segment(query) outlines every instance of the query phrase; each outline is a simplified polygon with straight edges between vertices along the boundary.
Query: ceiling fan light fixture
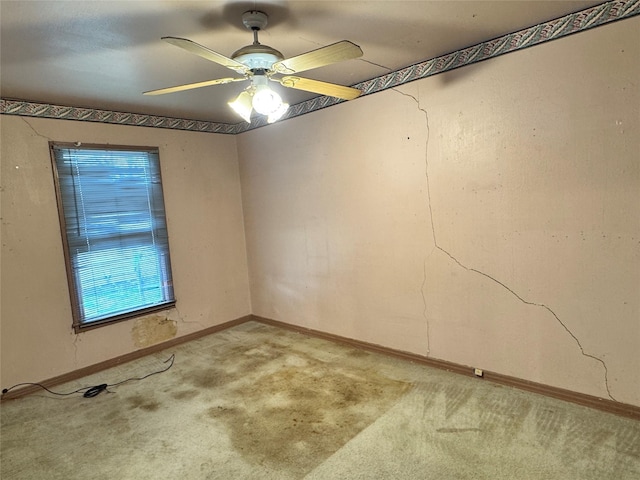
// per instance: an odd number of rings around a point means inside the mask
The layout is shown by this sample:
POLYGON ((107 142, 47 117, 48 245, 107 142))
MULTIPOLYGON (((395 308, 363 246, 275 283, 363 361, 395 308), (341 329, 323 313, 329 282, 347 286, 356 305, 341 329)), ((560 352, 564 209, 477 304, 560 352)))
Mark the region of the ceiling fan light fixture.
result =
POLYGON ((259 113, 265 115, 270 115, 274 114, 282 108, 283 104, 282 99, 278 93, 272 90, 267 85, 258 85, 255 89, 252 102, 253 108, 259 113))
POLYGON ((268 115, 267 120, 269 124, 273 123, 279 120, 287 111, 289 107, 289 104, 285 103, 281 103, 281 106, 274 112, 268 115))
POLYGON ((251 124, 251 115, 254 109, 259 113, 266 116, 268 123, 273 123, 283 117, 290 106, 283 101, 279 94, 268 87, 270 81, 277 82, 284 87, 333 97, 343 100, 351 100, 360 95, 361 91, 355 88, 299 77, 297 73, 351 59, 359 58, 363 53, 359 46, 349 41, 345 40, 285 59, 281 52, 267 45, 260 44, 257 33, 266 26, 268 19, 267 13, 253 10, 244 13, 242 17, 244 26, 253 32, 253 43, 241 48, 232 54, 231 58, 185 38, 166 36, 161 39, 175 46, 241 74, 243 77, 222 78, 142 92, 146 95, 158 95, 241 81, 250 81, 250 86, 237 96, 235 100, 228 102, 229 106, 247 122, 251 124), (278 78, 279 74, 285 77, 278 78))
POLYGON ((253 107, 252 104, 252 95, 246 90, 241 92, 235 100, 231 102, 227 104, 247 122, 251 124, 251 115, 253 107))

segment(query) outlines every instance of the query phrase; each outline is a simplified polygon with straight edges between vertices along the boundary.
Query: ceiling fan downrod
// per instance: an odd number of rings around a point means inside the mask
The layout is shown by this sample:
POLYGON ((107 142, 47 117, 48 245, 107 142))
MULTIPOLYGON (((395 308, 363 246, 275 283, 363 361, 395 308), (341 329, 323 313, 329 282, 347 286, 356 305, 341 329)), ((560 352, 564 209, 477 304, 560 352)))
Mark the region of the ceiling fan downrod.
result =
POLYGON ((245 27, 253 32, 254 41, 253 42, 254 45, 259 45, 258 36, 258 32, 266 27, 268 20, 268 15, 263 12, 255 10, 245 12, 242 16, 242 21, 245 27))

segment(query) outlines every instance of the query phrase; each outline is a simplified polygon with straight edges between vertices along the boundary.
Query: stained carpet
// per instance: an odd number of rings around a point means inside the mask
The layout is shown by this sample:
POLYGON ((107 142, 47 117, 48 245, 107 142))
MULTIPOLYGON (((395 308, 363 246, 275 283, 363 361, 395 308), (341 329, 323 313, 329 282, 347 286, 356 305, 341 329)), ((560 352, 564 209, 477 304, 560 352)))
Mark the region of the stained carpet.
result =
POLYGON ((640 479, 640 422, 341 345, 254 322, 250 322, 56 388, 58 392, 140 376, 165 368, 168 355, 175 354, 175 364, 167 371, 139 381, 128 382, 88 399, 81 396, 57 397, 44 393, 1 403, 1 475, 3 479, 156 479, 165 478, 198 479, 581 479, 640 479))

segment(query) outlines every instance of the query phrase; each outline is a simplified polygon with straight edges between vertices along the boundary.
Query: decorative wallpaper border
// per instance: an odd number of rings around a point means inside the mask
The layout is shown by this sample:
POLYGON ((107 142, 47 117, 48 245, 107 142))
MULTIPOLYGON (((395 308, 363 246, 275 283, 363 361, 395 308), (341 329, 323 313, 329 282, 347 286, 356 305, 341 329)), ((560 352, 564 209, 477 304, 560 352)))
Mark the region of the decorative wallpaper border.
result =
POLYGON ((0 114, 83 121, 116 124, 132 126, 141 126, 213 133, 235 134, 237 125, 150 115, 111 111, 87 108, 72 107, 30 102, 20 100, 0 99, 0 114))
MULTIPOLYGON (((417 80, 560 38, 612 22, 640 15, 640 0, 614 0, 509 34, 463 49, 403 68, 375 78, 352 85, 362 91, 362 96, 373 94, 417 80)), ((18 100, 0 99, 0 114, 15 115, 106 123, 134 126, 141 126, 213 133, 236 134, 267 125, 266 117, 259 117, 252 119, 252 123, 241 122, 237 124, 228 124, 150 115, 54 105, 18 100)), ((291 106, 282 120, 299 116, 343 102, 343 100, 325 96, 320 96, 291 106)))
MULTIPOLYGON (((570 35, 612 22, 640 15, 640 0, 621 0, 609 2, 546 22, 463 49, 400 69, 351 86, 362 91, 361 97, 396 87, 404 84, 458 68, 570 35)), ((340 103, 345 101, 332 97, 321 96, 293 105, 280 121, 308 113, 340 103)), ((236 134, 267 125, 266 118, 260 117, 252 120, 250 125, 244 122, 237 125, 236 134)))

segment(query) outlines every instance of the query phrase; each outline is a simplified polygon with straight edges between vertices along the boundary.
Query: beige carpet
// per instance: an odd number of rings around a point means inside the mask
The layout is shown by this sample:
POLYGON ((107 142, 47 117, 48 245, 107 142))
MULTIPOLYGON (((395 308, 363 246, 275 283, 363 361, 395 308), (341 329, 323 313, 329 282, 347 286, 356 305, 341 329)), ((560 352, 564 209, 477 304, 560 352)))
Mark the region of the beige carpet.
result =
POLYGON ((54 389, 58 392, 140 376, 167 367, 163 361, 175 353, 175 363, 169 371, 111 388, 94 398, 57 397, 44 393, 1 404, 1 479, 375 479, 544 479, 565 480, 640 479, 640 422, 395 359, 355 349, 254 322, 250 322, 54 389))

